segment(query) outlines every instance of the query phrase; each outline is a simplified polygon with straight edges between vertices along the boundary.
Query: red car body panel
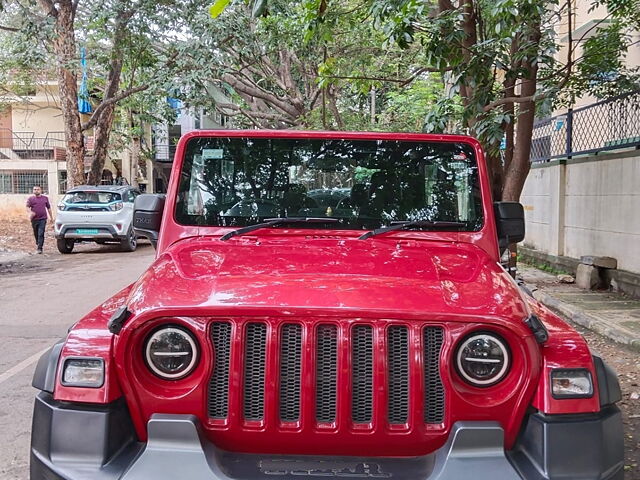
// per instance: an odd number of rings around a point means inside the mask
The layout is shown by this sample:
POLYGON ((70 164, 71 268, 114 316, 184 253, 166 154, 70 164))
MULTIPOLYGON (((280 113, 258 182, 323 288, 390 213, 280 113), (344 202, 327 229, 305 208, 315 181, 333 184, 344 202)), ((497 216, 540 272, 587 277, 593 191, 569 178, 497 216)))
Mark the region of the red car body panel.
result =
POLYGON ((93 310, 79 321, 70 329, 63 348, 58 366, 57 375, 58 380, 54 395, 54 400, 88 403, 109 403, 123 395, 116 377, 113 353, 114 336, 107 330, 107 323, 112 314, 126 302, 131 285, 122 290, 93 310), (105 383, 99 388, 71 387, 62 384, 62 370, 66 359, 72 357, 91 357, 102 358, 105 363, 105 383))
MULTIPOLYGON (((588 368, 596 382, 592 359, 582 338, 553 314, 524 295, 499 264, 496 228, 483 153, 478 143, 469 137, 407 134, 266 131, 206 131, 187 134, 179 143, 166 202, 156 260, 138 281, 87 315, 70 331, 58 370, 68 356, 102 357, 106 363, 105 385, 95 389, 56 386, 55 400, 105 404, 124 393, 138 437, 144 442, 147 422, 153 413, 195 414, 202 422, 205 434, 222 449, 260 453, 415 456, 431 452, 443 445, 454 422, 462 420, 498 421, 505 430, 505 448, 512 447, 530 405, 548 414, 593 412, 599 409, 597 394, 593 398, 557 400, 550 395, 549 374, 551 368, 588 368), (361 231, 293 229, 264 229, 224 242, 218 238, 229 228, 182 226, 174 218, 176 191, 186 144, 191 138, 211 136, 428 140, 470 143, 476 150, 483 201, 485 223, 479 232, 399 232, 357 241, 361 231), (234 345, 240 345, 232 360, 229 412, 241 412, 242 359, 243 327, 255 318, 268 323, 267 352, 277 348, 279 327, 285 322, 305 325, 303 345, 313 340, 313 326, 323 322, 336 324, 341 338, 348 339, 351 326, 365 322, 374 327, 377 337, 375 344, 385 348, 384 330, 391 324, 408 326, 411 358, 409 420, 406 425, 388 425, 386 418, 386 372, 384 355, 378 355, 374 416, 370 424, 352 424, 346 400, 338 400, 336 423, 316 424, 312 394, 315 371, 303 371, 302 408, 299 422, 282 423, 277 416, 277 398, 266 396, 264 421, 246 421, 237 413, 222 421, 207 418, 207 387, 215 359, 209 326, 214 319, 224 319, 234 325, 234 345), (487 388, 473 388, 459 378, 452 361, 455 345, 469 333, 489 329, 501 335, 509 345, 513 359, 508 376, 498 384, 487 388), (152 374, 144 363, 142 350, 146 336, 162 323, 177 324, 192 331, 200 345, 200 360, 194 372, 180 381, 164 381, 152 374), (440 424, 425 424, 422 420, 422 384, 419 371, 422 326, 441 326, 446 332, 440 359, 440 370, 446 396, 445 420, 440 424), (534 311, 549 329, 550 340, 542 348, 523 321, 534 311), (107 322, 112 313, 125 302, 132 315, 117 337, 107 331, 107 322)), ((350 389, 350 363, 345 349, 339 358, 338 388, 350 389)), ((277 382, 278 365, 275 361, 266 364, 266 381, 277 382)), ((269 384, 268 392, 277 392, 277 385, 269 384)))

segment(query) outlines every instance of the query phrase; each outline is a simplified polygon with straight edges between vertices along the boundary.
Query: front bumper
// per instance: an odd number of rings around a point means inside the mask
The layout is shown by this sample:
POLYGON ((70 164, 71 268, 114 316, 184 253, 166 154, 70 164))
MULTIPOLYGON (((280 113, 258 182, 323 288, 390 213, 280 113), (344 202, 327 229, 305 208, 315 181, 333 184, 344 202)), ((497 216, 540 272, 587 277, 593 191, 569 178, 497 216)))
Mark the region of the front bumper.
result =
POLYGON ((113 225, 105 224, 88 225, 84 224, 63 224, 55 234, 55 238, 60 239, 107 240, 121 240, 127 238, 127 231, 123 228, 119 233, 113 225), (83 230, 95 230, 95 233, 77 232, 83 230))
POLYGON ((593 414, 590 421, 584 422, 574 418, 561 425, 556 417, 553 428, 547 428, 544 416, 537 420, 530 419, 517 448, 510 452, 503 451, 503 429, 496 422, 458 422, 453 426, 448 442, 433 454, 410 458, 300 456, 241 454, 221 451, 203 436, 196 418, 190 415, 154 415, 148 423, 148 442, 144 444, 136 440, 126 406, 122 400, 103 407, 83 407, 55 402, 49 393, 41 392, 36 399, 32 435, 31 464, 31 480, 95 480, 187 479, 192 480, 265 480, 290 479, 302 476, 324 480, 328 477, 347 477, 387 479, 393 477, 404 480, 434 480, 465 479, 484 480, 609 479, 622 480, 622 434, 620 411, 612 406, 598 418, 593 414), (558 452, 548 452, 548 448, 557 448, 558 452), (560 433, 562 438, 551 438, 560 433))

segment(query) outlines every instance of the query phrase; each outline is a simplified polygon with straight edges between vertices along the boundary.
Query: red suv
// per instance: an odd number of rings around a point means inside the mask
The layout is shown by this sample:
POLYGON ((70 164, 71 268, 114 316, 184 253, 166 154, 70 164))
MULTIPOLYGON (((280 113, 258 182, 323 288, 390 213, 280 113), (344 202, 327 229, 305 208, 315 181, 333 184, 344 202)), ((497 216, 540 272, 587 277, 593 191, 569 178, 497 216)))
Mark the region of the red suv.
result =
POLYGON ((623 479, 623 443, 616 373, 590 352, 582 337, 518 286, 500 265, 500 254, 507 244, 524 238, 523 208, 518 203, 492 203, 484 153, 476 140, 463 136, 375 133, 264 131, 198 131, 180 139, 167 196, 140 195, 135 201, 134 228, 157 246, 156 260, 138 280, 85 316, 40 361, 32 384, 37 388, 32 434, 31 479, 264 479, 306 477, 356 477, 416 479, 623 479))

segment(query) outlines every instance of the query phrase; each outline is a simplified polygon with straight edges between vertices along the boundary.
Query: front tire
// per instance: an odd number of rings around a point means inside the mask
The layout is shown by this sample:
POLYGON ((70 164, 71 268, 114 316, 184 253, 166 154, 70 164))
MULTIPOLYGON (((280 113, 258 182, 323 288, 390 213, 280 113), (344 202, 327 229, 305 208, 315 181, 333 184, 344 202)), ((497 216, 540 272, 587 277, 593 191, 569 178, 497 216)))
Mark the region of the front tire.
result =
POLYGON ((121 250, 128 252, 132 252, 136 250, 137 246, 137 240, 136 236, 132 227, 130 227, 127 233, 127 237, 121 241, 121 250))
POLYGON ((63 254, 68 254, 72 252, 74 247, 75 242, 73 240, 67 239, 57 239, 57 247, 60 253, 63 254))

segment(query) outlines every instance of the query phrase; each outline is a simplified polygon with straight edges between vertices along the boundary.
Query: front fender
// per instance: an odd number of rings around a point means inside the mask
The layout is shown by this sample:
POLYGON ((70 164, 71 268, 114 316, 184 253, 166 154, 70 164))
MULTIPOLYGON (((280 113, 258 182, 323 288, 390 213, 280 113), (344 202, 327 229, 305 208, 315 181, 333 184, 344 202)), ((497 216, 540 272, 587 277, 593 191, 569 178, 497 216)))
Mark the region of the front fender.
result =
POLYGON ((39 390, 53 394, 54 400, 59 401, 104 404, 110 403, 123 396, 118 382, 112 352, 114 339, 107 327, 108 321, 114 311, 125 303, 131 289, 129 285, 89 313, 71 327, 66 338, 61 340, 53 346, 39 359, 33 378, 32 385, 39 390), (62 368, 66 359, 71 357, 82 357, 101 358, 105 365, 105 380, 102 386, 98 388, 76 387, 64 386, 61 382, 62 368))

